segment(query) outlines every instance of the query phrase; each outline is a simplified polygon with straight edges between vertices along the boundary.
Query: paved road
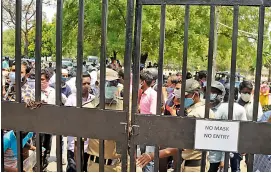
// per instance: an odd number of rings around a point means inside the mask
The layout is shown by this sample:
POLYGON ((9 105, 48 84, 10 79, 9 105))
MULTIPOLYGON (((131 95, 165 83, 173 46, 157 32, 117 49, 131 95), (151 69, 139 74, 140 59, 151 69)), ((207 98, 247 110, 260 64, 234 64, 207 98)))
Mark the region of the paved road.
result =
MULTIPOLYGON (((52 143, 51 156, 49 160, 50 163, 49 164, 48 169, 47 167, 48 172, 55 172, 57 171, 56 156, 56 138, 57 137, 53 136, 52 143)), ((67 163, 67 139, 68 138, 64 137, 64 151, 63 156, 67 163)), ((242 161, 241 164, 241 171, 243 172, 247 172, 247 170, 246 165, 244 161, 242 161)), ((66 166, 68 165, 63 165, 63 169, 64 173, 66 170, 66 166)), ((139 168, 138 167, 137 172, 141 172, 139 168)), ((230 173, 230 168, 229 171, 230 173)), ((168 172, 170 171, 169 169, 168 172)), ((208 170, 208 167, 207 168, 208 170)))

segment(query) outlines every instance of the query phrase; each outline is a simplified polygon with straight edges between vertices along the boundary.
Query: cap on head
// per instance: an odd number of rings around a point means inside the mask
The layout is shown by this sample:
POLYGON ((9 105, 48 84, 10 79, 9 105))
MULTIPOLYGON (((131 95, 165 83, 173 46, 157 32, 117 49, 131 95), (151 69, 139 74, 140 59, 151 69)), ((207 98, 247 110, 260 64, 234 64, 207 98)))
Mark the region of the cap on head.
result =
POLYGON ((181 89, 174 89, 174 96, 179 99, 181 98, 181 89))
POLYGON ((198 81, 197 81, 193 79, 187 79, 186 82, 185 91, 185 95, 189 95, 187 94, 192 93, 196 91, 199 91, 201 87, 198 81))
MULTIPOLYGON (((109 68, 106 68, 106 74, 105 75, 106 81, 111 81, 119 79, 118 74, 119 73, 114 70, 109 68)), ((97 78, 97 80, 100 80, 100 71, 98 71, 97 78)))
POLYGON ((68 70, 66 69, 62 69, 62 74, 68 74, 68 70))
POLYGON ((224 85, 220 82, 216 81, 214 81, 213 83, 212 81, 211 87, 214 88, 215 88, 221 91, 222 92, 222 96, 225 96, 226 92, 224 85))

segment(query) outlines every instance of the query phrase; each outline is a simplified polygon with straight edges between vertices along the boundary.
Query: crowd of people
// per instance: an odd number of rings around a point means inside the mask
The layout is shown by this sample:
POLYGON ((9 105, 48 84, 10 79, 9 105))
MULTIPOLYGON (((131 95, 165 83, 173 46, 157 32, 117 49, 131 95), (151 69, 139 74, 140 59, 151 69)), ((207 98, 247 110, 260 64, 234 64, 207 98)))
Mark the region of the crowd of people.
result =
MULTIPOLYGON (((229 86, 218 81, 212 81, 211 86, 210 105, 205 104, 206 74, 199 74, 193 77, 191 73, 186 74, 185 98, 181 98, 182 77, 180 72, 169 76, 163 84, 162 93, 162 102, 160 116, 183 116, 200 118, 204 118, 205 106, 210 107, 210 112, 209 117, 215 119, 228 119, 229 86), (180 112, 180 103, 184 100, 185 112, 180 112)), ((156 67, 149 64, 148 68, 142 67, 140 73, 140 85, 138 93, 138 113, 143 114, 151 114, 156 115, 157 99, 157 87, 158 71, 156 67)), ((124 73, 119 61, 113 58, 107 65, 105 78, 106 82, 105 87, 105 109, 122 110, 123 106, 123 94, 124 73)), ((253 121, 253 102, 254 87, 252 81, 242 81, 238 89, 239 94, 233 107, 233 120, 246 121, 253 121)), ((82 82, 82 106, 88 108, 96 108, 99 104, 99 87, 100 75, 99 71, 87 71, 83 63, 82 82)), ((35 100, 35 68, 33 63, 27 62, 21 62, 21 94, 22 102, 27 103, 35 100)), ((56 72, 51 63, 41 70, 41 100, 43 104, 55 104, 56 100, 55 88, 56 72)), ((77 106, 76 99, 76 75, 71 73, 64 67, 61 71, 62 75, 61 82, 61 100, 63 106, 77 106)), ((16 133, 12 130, 6 130, 4 137, 4 159, 5 171, 17 172, 17 156, 16 133)), ((84 149, 83 170, 86 172, 99 172, 99 139, 84 139, 84 149)), ((4 101, 15 101, 16 91, 15 66, 14 62, 10 67, 2 62, 2 96, 4 101)), ((121 170, 121 156, 117 153, 116 146, 116 142, 112 140, 105 140, 105 171, 115 172, 121 170)), ((182 171, 189 172, 200 172, 200 168, 202 156, 201 151, 190 149, 183 149, 182 155, 183 163, 181 167, 182 171)), ((154 146, 146 146, 138 145, 137 164, 144 172, 154 172, 154 146)), ((62 163, 67 165, 66 171, 71 172, 76 172, 76 166, 77 138, 68 135, 67 140, 67 164, 64 159, 62 163)), ((166 171, 170 168, 175 168, 174 163, 174 156, 179 153, 177 148, 162 148, 159 155, 161 162, 160 171, 166 171)), ((224 167, 224 161, 225 153, 218 151, 209 151, 207 158, 210 163, 208 172, 216 172, 224 167)), ((29 156, 28 151, 35 150, 35 133, 29 132, 23 132, 23 142, 24 160, 29 156)), ((43 171, 48 165, 48 159, 50 156, 52 140, 52 135, 48 134, 42 134, 42 145, 45 151, 42 160, 43 171)), ((240 163, 246 153, 231 153, 230 162, 232 172, 241 172, 240 163)), ((271 111, 263 112, 261 103, 259 103, 258 116, 258 121, 271 122, 271 111)), ((262 91, 267 94, 268 88, 262 91)))

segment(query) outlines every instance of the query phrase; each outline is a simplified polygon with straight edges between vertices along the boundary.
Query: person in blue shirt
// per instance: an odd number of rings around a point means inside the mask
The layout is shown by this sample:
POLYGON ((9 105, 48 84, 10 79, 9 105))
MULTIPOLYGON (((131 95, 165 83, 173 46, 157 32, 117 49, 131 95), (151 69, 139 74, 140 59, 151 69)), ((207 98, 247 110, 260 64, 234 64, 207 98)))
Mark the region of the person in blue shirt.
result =
MULTIPOLYGON (((11 130, 4 135, 3 139, 4 159, 4 170, 8 172, 18 172, 17 165, 17 142, 16 135, 13 130, 11 130)), ((28 144, 27 141, 31 139, 33 136, 33 132, 22 132, 22 148, 23 148, 27 145, 29 145, 29 150, 33 150, 33 152, 36 148, 33 146, 28 144)))

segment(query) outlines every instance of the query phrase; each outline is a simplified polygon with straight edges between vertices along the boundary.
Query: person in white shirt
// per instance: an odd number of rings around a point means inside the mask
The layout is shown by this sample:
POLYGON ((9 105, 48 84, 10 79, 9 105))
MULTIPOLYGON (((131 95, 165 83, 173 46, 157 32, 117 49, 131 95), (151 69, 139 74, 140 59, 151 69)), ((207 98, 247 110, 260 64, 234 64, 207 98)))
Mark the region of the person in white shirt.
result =
MULTIPOLYGON (((42 69, 41 72, 41 101, 46 104, 50 104, 55 105, 56 103, 56 93, 55 89, 49 86, 50 73, 49 70, 45 69, 42 69)), ((46 150, 46 154, 44 156, 45 166, 43 167, 47 167, 48 162, 48 158, 50 157, 51 148, 52 140, 52 135, 50 134, 44 134, 44 139, 43 146, 46 150)), ((67 99, 65 95, 63 94, 62 93, 61 98, 62 104, 66 104, 65 103, 67 99)), ((62 159, 62 164, 66 164, 64 159, 62 159)), ((63 148, 63 145, 62 146, 63 148)))
MULTIPOLYGON (((229 103, 225 102, 223 104, 223 99, 225 96, 226 92, 225 88, 222 83, 218 82, 219 81, 215 81, 211 84, 210 105, 211 110, 215 113, 215 119, 228 119, 228 111, 229 103)), ((207 172, 216 172, 224 167, 224 158, 225 154, 224 152, 216 151, 209 151, 208 159, 210 163, 209 171, 207 172)), ((245 121, 247 120, 246 113, 245 109, 237 103, 233 103, 233 120, 245 121)), ((234 161, 239 162, 239 166, 241 160, 238 153, 233 154, 237 156, 233 158, 231 158, 231 163, 234 159, 234 161)), ((236 168, 232 167, 232 172, 236 172, 233 170, 236 168)))
MULTIPOLYGON (((237 102, 242 106, 245 108, 246 112, 247 119, 248 121, 252 121, 253 119, 253 106, 254 102, 253 95, 253 85, 251 81, 244 81, 240 83, 239 87, 240 97, 237 102)), ((261 105, 259 101, 258 114, 257 120, 258 122, 261 118, 263 114, 262 106, 261 105)))
MULTIPOLYGON (((75 145, 76 145, 74 137, 70 136, 68 136, 67 139, 68 144, 67 147, 67 160, 68 162, 66 170, 68 172, 76 172, 76 164, 75 158, 76 150, 75 145)), ((91 83, 91 76, 86 72, 84 72, 82 76, 82 103, 83 105, 94 100, 95 96, 90 94, 89 92, 91 83)), ((89 158, 89 154, 87 154, 88 140, 88 139, 84 141, 84 154, 83 171, 87 172, 87 162, 89 158)), ((66 104, 65 102, 65 106, 77 106, 77 100, 76 93, 72 93, 68 98, 66 104)))

